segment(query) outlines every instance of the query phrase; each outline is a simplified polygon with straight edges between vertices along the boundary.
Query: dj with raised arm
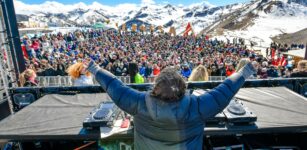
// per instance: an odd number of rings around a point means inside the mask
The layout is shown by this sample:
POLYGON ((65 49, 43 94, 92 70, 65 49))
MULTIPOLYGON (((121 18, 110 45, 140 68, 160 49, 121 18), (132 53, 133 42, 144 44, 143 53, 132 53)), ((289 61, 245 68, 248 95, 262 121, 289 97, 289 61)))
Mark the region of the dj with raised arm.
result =
POLYGON ((148 92, 140 92, 131 88, 126 86, 111 73, 101 68, 93 62, 88 63, 84 63, 95 77, 102 87, 110 96, 116 105, 124 111, 134 116, 134 143, 136 150, 201 150, 203 142, 203 135, 206 119, 214 116, 225 108, 244 83, 246 78, 247 78, 255 72, 253 65, 249 63, 243 67, 237 72, 230 76, 225 81, 215 88, 204 94, 199 96, 191 95, 186 93, 186 83, 178 73, 170 68, 165 68, 155 80, 153 90, 148 92))

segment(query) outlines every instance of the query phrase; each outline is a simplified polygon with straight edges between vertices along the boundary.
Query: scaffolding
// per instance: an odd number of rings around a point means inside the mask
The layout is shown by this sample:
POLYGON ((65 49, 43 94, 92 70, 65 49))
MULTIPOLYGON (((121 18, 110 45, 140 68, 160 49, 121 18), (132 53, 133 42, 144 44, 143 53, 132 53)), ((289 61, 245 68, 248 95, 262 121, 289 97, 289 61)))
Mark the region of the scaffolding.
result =
MULTIPOLYGON (((18 48, 18 46, 13 46, 17 43, 13 44, 14 40, 19 39, 19 34, 16 38, 16 36, 11 36, 13 35, 11 29, 12 31, 13 26, 10 21, 12 20, 7 18, 10 17, 6 14, 10 13, 8 9, 12 9, 10 6, 6 5, 5 0, 0 0, 1 7, 0 10, 0 103, 5 102, 3 101, 8 101, 9 107, 12 114, 14 113, 13 108, 13 103, 10 96, 9 95, 9 88, 12 87, 17 87, 18 85, 18 75, 22 70, 21 71, 20 68, 13 67, 15 66, 19 67, 17 66, 18 61, 18 57, 13 53, 17 52, 13 50, 19 49, 18 48)), ((12 6, 12 1, 11 4, 12 6)))

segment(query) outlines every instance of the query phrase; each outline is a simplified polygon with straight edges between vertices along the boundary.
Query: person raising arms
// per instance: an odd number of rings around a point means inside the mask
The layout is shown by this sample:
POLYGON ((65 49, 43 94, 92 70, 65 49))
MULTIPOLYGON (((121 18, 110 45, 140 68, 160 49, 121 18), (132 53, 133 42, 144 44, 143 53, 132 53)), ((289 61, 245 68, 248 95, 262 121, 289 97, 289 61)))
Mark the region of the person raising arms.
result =
POLYGON ((106 70, 102 69, 92 61, 83 63, 90 73, 91 72, 102 87, 109 95, 117 106, 134 117, 134 144, 136 150, 202 150, 204 129, 206 120, 220 112, 227 106, 232 98, 239 90, 244 83, 246 78, 253 74, 255 70, 250 62, 247 64, 238 71, 234 73, 218 86, 202 95, 197 96, 186 93, 186 84, 181 75, 171 68, 167 68, 163 69, 156 79, 152 90, 148 92, 141 92, 133 89, 125 85, 112 74, 106 70))

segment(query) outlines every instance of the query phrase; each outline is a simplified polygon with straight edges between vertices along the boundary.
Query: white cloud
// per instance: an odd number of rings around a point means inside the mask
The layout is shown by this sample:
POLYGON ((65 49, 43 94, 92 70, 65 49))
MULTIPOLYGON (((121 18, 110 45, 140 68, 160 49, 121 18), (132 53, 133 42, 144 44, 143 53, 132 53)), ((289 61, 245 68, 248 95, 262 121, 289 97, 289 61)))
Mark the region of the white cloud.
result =
MULTIPOLYGON (((114 7, 112 7, 113 10, 119 12, 128 12, 132 10, 136 10, 139 9, 138 5, 130 3, 122 3, 124 4, 120 4, 114 7)), ((112 11, 111 9, 110 11, 112 11)))
POLYGON ((169 2, 167 1, 162 1, 163 4, 169 4, 169 2))
POLYGON ((142 0, 141 3, 143 5, 151 5, 155 4, 155 1, 153 0, 142 0))
POLYGON ((204 1, 197 3, 193 3, 188 6, 190 8, 202 6, 208 6, 209 8, 216 7, 216 6, 205 0, 206 1, 204 1))
POLYGON ((184 7, 184 5, 182 4, 178 4, 178 7, 184 7))

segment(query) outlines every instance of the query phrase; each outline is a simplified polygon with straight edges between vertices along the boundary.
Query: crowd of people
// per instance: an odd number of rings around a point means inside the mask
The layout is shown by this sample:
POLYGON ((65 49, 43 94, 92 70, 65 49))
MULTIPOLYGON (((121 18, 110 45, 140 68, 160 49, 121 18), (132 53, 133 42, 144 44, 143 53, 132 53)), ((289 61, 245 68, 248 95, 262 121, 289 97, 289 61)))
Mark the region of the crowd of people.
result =
POLYGON ((26 61, 27 68, 34 70, 38 76, 64 76, 69 75, 67 69, 72 65, 89 59, 93 60, 103 68, 118 76, 129 76, 129 63, 133 63, 137 64, 138 72, 142 77, 146 78, 156 76, 165 68, 169 66, 177 70, 184 78, 189 79, 193 69, 202 64, 207 70, 209 76, 229 76, 234 73, 241 58, 249 58, 253 65, 258 66, 259 72, 253 76, 254 78, 285 77, 290 77, 294 68, 283 66, 273 66, 271 60, 247 48, 243 39, 234 39, 231 43, 230 40, 222 41, 215 39, 210 39, 206 36, 172 36, 168 34, 147 34, 128 32, 124 32, 120 33, 113 30, 88 30, 84 31, 78 30, 70 33, 46 34, 39 37, 28 38, 25 35, 22 39, 23 50, 26 61))

